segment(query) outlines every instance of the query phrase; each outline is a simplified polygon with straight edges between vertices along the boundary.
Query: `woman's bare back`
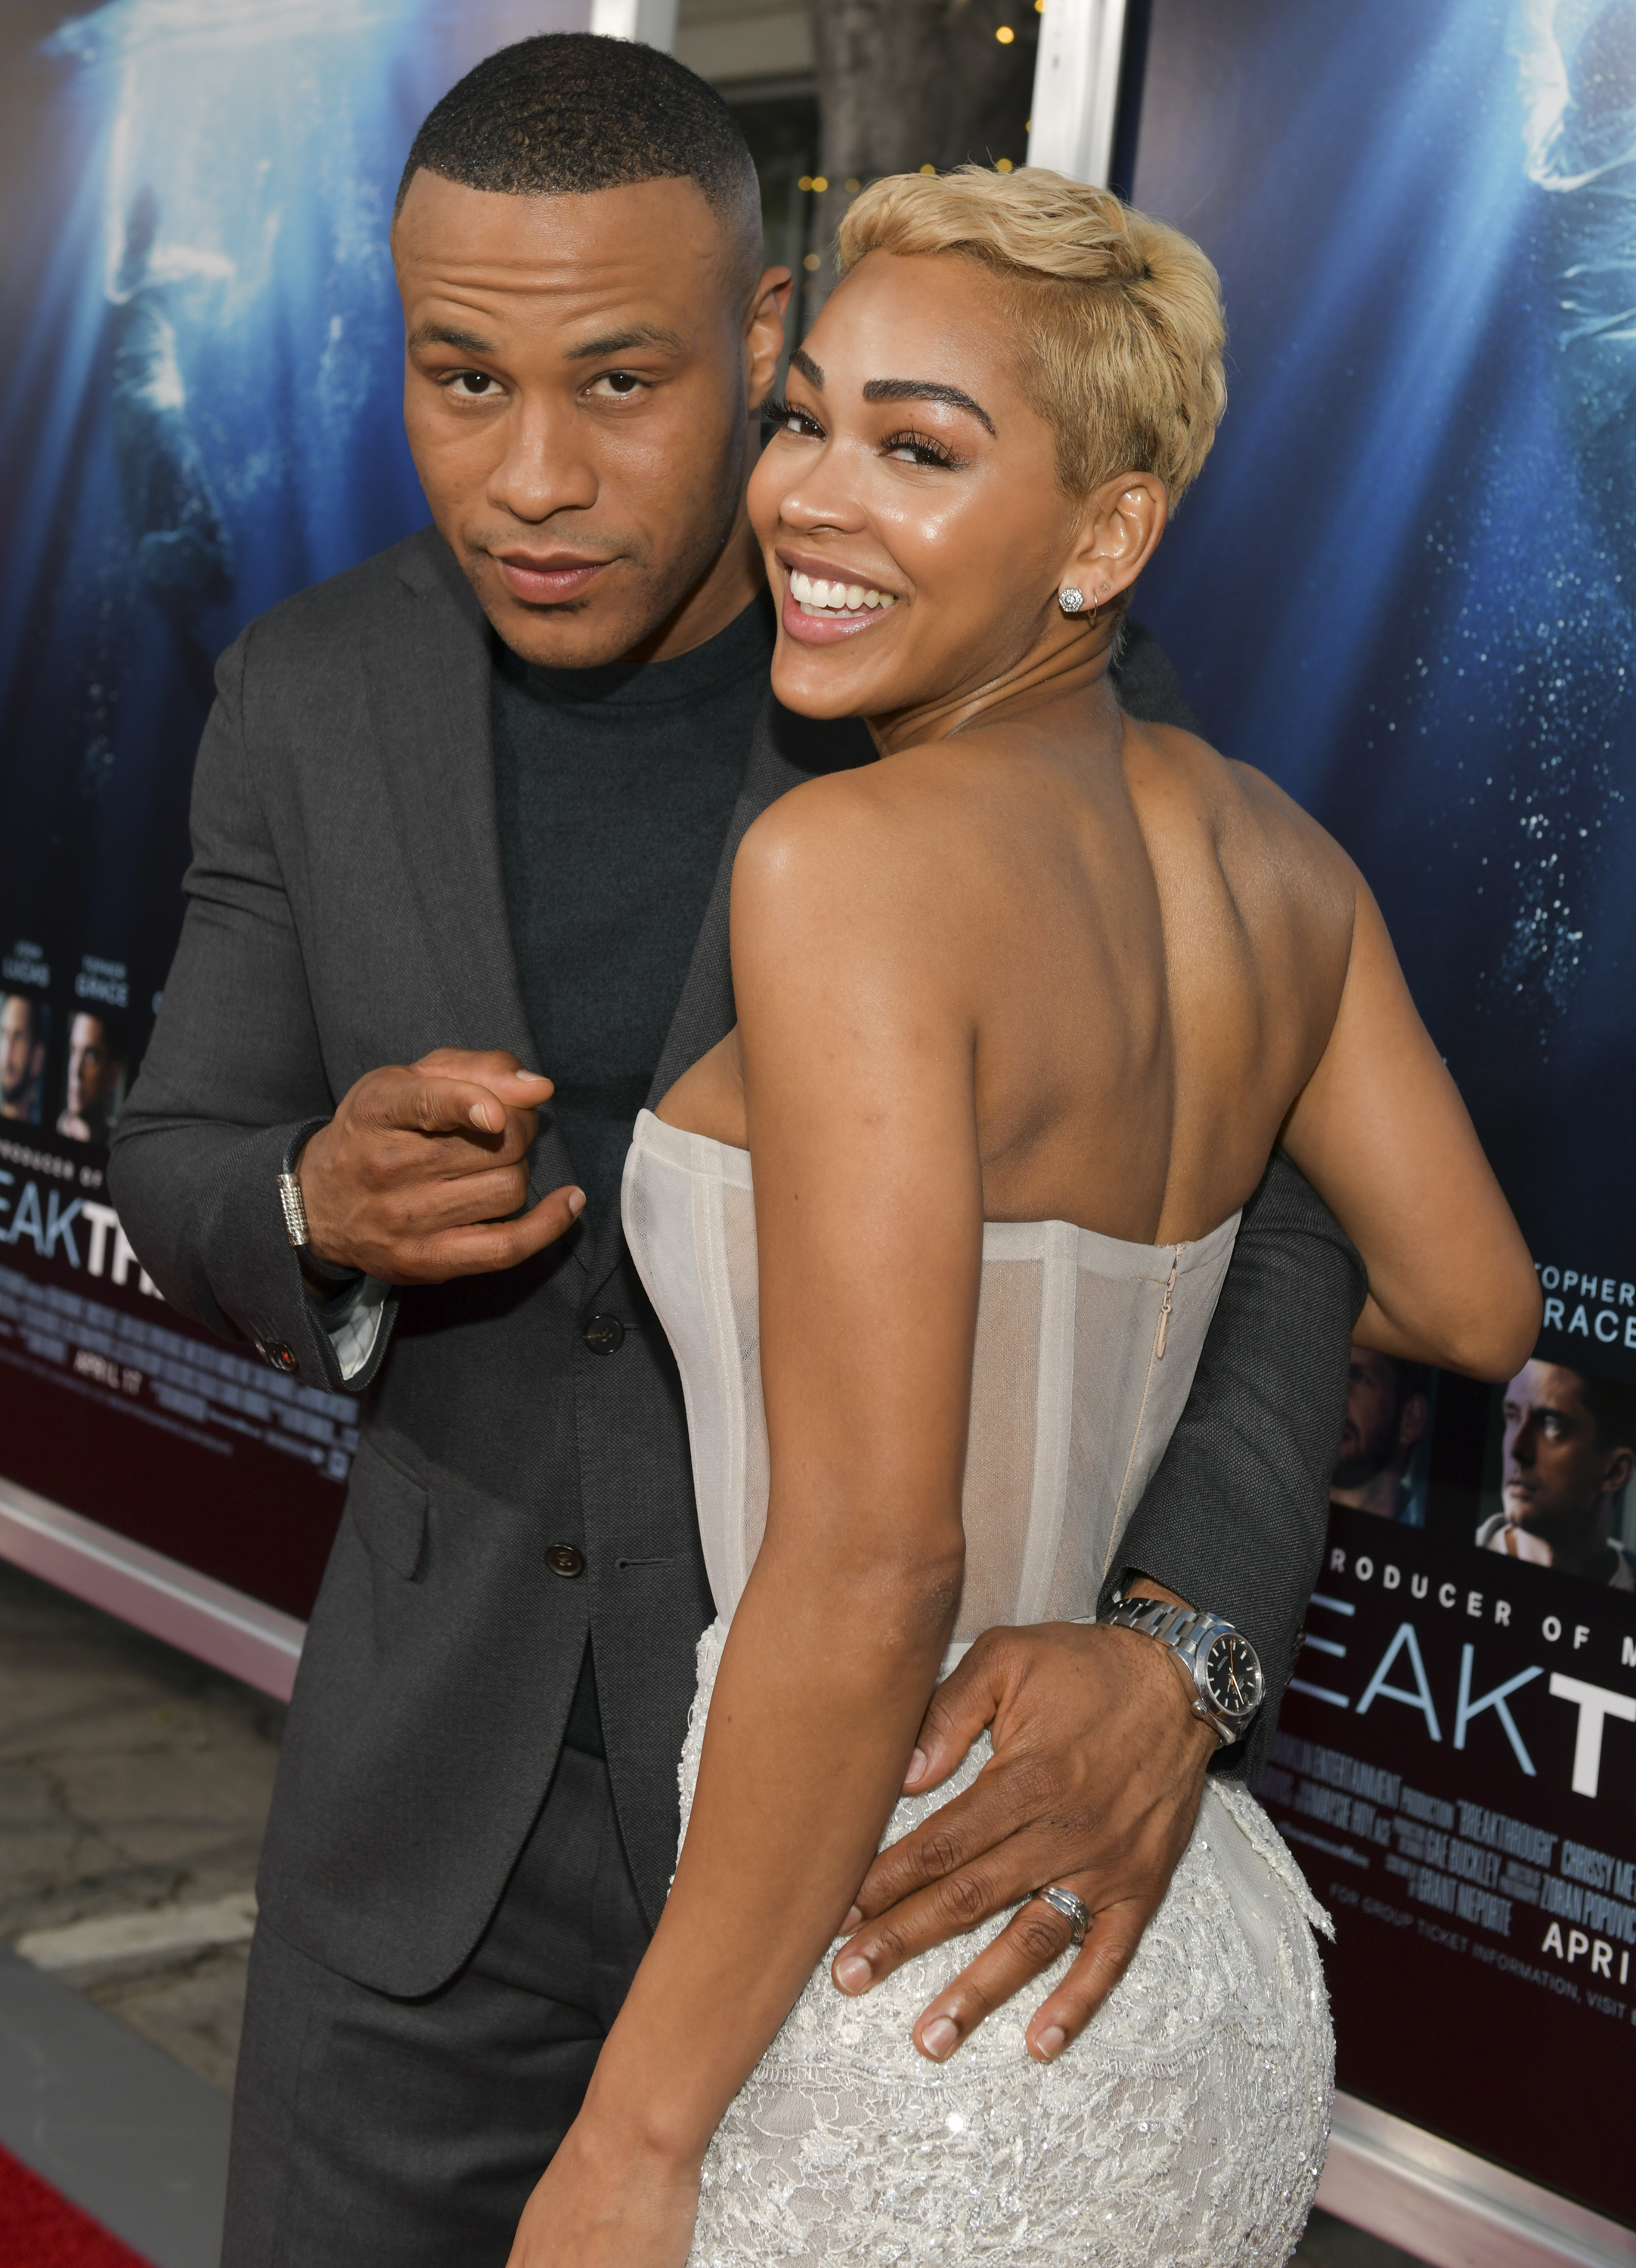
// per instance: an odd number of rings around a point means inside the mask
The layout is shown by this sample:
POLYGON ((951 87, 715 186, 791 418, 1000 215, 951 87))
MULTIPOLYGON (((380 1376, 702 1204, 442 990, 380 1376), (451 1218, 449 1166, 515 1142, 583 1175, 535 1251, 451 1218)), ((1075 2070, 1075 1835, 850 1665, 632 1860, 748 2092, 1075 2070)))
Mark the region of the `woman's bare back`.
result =
MULTIPOLYGON (((1261 775, 1226 762, 1190 733, 1099 716, 1087 735, 1082 714, 983 727, 797 790, 759 824, 777 844, 750 841, 750 855, 784 856, 792 838, 826 846, 835 924, 865 923, 881 939, 880 984, 909 986, 929 1020, 953 1010, 970 1028, 972 1107, 984 1219, 1064 1220, 1141 1243, 1190 1241, 1229 1215, 1256 1188, 1285 1117, 1325 1049, 1345 983, 1355 899, 1355 871, 1320 829, 1261 775)), ((660 1109, 666 1118, 744 1147, 748 1126, 736 1033, 673 1087, 660 1109)))

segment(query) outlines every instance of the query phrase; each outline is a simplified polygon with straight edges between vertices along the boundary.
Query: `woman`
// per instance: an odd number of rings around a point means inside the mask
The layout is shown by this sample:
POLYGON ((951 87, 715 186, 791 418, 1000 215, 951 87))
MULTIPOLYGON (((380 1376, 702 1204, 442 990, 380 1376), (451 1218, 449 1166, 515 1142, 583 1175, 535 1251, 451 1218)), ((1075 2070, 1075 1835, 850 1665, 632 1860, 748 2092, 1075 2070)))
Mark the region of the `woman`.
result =
MULTIPOLYGON (((1309 1894, 1258 1807, 1213 1780, 1169 1894, 1124 1979, 1080 2037, 1070 1917, 1030 1901, 1026 1926, 1058 1931, 1057 1967, 954 2053, 968 2020, 947 2002, 914 2019, 977 1948, 959 1940, 860 1995, 834 1943, 872 1853, 928 1808, 897 1796, 946 1651, 994 1622, 1086 1616, 1185 1394, 1242 1205, 1281 1139, 1360 1246, 1373 1285, 1356 1336, 1387 1353, 1503 1377, 1529 1349, 1538 1318, 1534 1271, 1449 1079, 1412 1010, 1374 902, 1345 856, 1268 782, 1180 733, 1122 719, 1105 674, 1126 598, 1208 450, 1223 401, 1217 280, 1197 247, 1101 192, 1032 171, 1006 179, 971 170, 878 182, 852 206, 840 239, 844 277, 806 342, 750 493, 781 620, 774 687, 797 710, 867 718, 882 761, 798 789, 755 823, 738 856, 732 905, 738 1029, 641 1120, 626 1171, 626 1227, 687 1385, 702 1530, 721 1620, 700 1644, 700 1692, 682 1770, 684 1843, 668 1906, 572 2129, 527 2208, 513 2259, 536 2268, 658 2268, 794 2262, 1275 2263, 1289 2254, 1322 2161, 1331 2053, 1309 1894)), ((1248 608, 1257 549, 1279 540, 1273 493, 1222 603, 1248 608)))

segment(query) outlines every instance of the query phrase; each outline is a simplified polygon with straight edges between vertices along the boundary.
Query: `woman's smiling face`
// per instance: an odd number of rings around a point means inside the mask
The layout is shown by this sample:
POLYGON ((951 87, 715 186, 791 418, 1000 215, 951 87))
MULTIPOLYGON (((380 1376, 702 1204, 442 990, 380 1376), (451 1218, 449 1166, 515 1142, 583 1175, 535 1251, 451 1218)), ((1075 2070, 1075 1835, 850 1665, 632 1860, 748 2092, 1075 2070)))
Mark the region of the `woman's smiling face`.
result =
POLYGON ((988 269, 964 255, 898 256, 877 251, 865 258, 836 291, 792 364, 787 401, 750 483, 749 506, 781 616, 772 682, 780 700, 808 715, 883 717, 958 703, 1007 681, 1037 650, 1071 628, 1055 603, 1087 515, 1058 485, 1053 430, 1025 397, 1002 288, 988 269))

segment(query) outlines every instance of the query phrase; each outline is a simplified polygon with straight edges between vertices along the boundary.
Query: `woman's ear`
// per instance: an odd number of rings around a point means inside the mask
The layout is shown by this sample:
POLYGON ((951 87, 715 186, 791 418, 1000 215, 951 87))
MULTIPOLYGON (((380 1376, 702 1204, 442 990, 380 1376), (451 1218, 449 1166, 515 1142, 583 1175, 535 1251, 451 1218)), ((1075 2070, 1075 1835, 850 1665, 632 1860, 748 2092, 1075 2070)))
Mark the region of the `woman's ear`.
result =
POLYGON ((1082 591, 1087 608, 1102 606, 1131 585, 1146 567, 1163 534, 1168 519, 1168 494, 1163 482, 1152 473, 1122 473, 1101 486, 1086 503, 1078 541, 1065 563, 1060 583, 1082 591))

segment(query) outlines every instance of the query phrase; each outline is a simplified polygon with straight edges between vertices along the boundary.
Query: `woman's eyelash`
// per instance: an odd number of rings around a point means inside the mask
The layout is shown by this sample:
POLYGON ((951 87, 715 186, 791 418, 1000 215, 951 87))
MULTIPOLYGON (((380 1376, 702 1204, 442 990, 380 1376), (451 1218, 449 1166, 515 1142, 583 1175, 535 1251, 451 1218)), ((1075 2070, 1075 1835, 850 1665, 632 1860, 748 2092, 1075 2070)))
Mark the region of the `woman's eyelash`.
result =
POLYGON ((943 467, 953 467, 958 460, 954 453, 944 442, 932 436, 910 429, 886 438, 880 446, 887 453, 907 448, 916 450, 922 461, 929 460, 943 467))
POLYGON ((763 402, 761 413, 763 422, 774 427, 790 430, 800 425, 807 428, 814 434, 822 435, 822 428, 811 414, 778 399, 770 398, 763 402))
MULTIPOLYGON (((944 441, 910 428, 885 438, 879 446, 884 453, 912 449, 918 462, 952 468, 962 460, 944 441)), ((824 438, 824 430, 812 413, 775 397, 763 402, 761 413, 763 421, 773 430, 824 438)))

